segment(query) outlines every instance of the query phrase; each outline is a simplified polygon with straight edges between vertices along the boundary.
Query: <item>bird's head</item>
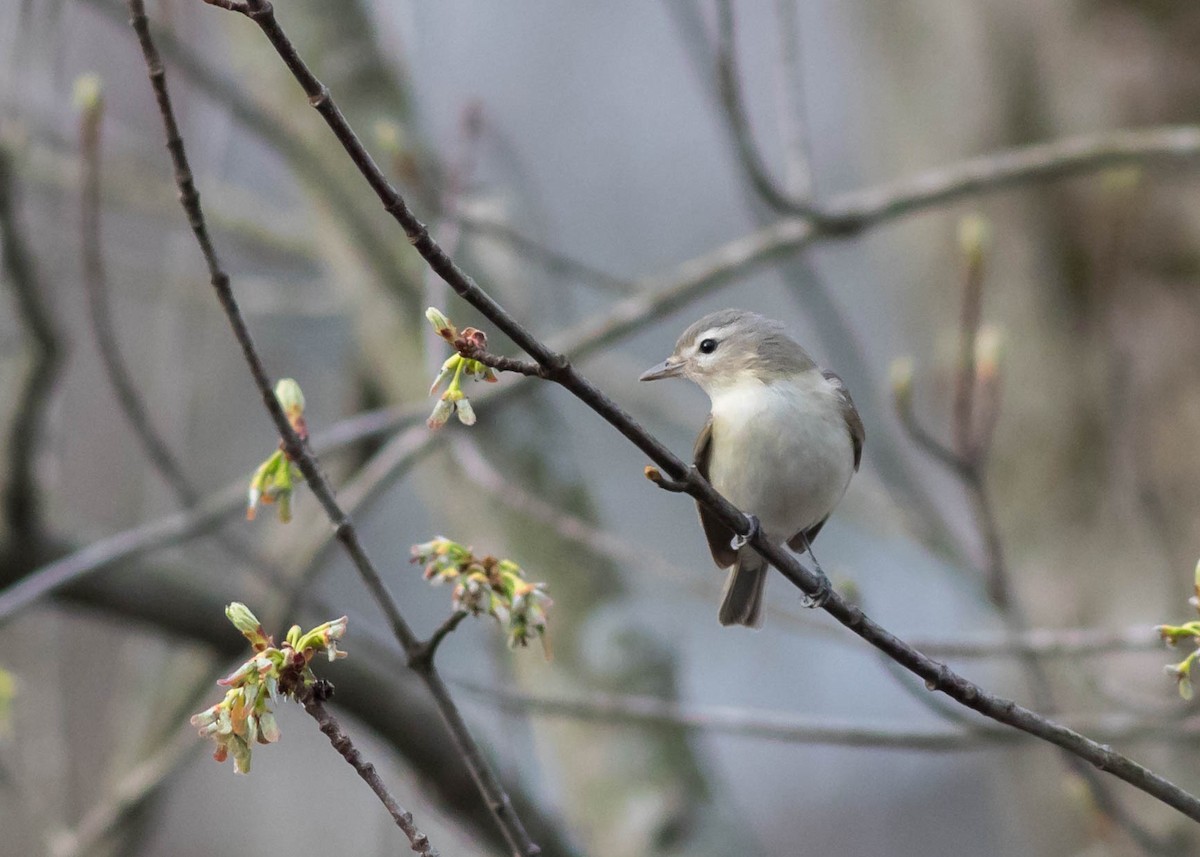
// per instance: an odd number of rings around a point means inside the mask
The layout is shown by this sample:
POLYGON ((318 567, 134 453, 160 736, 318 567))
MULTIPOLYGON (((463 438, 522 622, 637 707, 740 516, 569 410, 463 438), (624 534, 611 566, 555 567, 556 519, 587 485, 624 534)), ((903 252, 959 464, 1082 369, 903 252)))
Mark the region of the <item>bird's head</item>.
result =
POLYGON ((691 379, 707 392, 752 380, 764 383, 793 377, 816 367, 803 348, 788 335, 782 324, 750 311, 727 309, 706 315, 687 328, 679 338, 671 355, 664 361, 641 375, 639 380, 648 381, 676 377, 691 379))

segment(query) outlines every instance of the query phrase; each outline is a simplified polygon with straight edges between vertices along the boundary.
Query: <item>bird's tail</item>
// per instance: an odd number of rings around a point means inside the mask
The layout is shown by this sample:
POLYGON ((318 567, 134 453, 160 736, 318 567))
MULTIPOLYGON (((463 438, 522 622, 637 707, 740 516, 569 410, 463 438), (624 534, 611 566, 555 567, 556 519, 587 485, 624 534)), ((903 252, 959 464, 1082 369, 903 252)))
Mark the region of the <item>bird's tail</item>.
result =
POLYGON ((762 607, 764 587, 769 568, 765 560, 752 550, 739 551, 737 560, 731 569, 724 588, 723 597, 718 616, 721 624, 725 626, 738 624, 759 629, 763 623, 762 607))

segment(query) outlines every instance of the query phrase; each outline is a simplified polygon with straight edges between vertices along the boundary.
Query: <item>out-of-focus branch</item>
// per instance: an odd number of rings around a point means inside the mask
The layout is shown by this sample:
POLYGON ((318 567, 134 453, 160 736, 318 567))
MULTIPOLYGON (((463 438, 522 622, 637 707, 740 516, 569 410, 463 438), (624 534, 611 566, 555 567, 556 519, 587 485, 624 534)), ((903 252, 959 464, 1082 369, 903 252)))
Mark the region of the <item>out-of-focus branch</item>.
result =
MULTIPOLYGON (((469 302, 546 370, 551 380, 567 389, 645 453, 666 472, 667 478, 686 483, 688 494, 708 506, 719 519, 737 533, 747 535, 750 545, 810 597, 826 591, 821 579, 788 552, 761 535, 746 516, 713 489, 694 469, 680 460, 571 365, 565 357, 548 347, 498 304, 449 258, 380 170, 335 103, 329 90, 313 75, 279 25, 270 5, 261 0, 249 0, 249 16, 261 29, 365 179, 379 197, 384 208, 404 230, 414 248, 460 297, 469 302)), ((1114 750, 1010 701, 994 695, 912 648, 867 617, 863 611, 834 592, 825 599, 823 609, 855 633, 927 681, 930 691, 941 691, 974 710, 1054 744, 1111 773, 1200 822, 1200 799, 1114 750)), ((273 414, 290 450, 303 453, 274 400, 273 414)), ((270 393, 263 372, 259 387, 270 393)))
POLYGON ((378 774, 373 764, 365 760, 324 703, 332 691, 330 686, 320 681, 306 692, 302 700, 303 707, 317 723, 319 729, 329 739, 332 746, 354 769, 373 791, 386 808, 396 824, 408 838, 413 851, 425 857, 437 857, 438 853, 432 846, 427 836, 416 827, 411 813, 399 805, 378 774))
MULTIPOLYGON (((1029 742, 1032 737, 1000 726, 982 725, 973 730, 919 729, 899 726, 865 725, 801 717, 790 713, 725 706, 689 705, 672 700, 615 693, 596 693, 570 698, 548 697, 456 680, 452 683, 487 704, 510 710, 531 712, 541 716, 564 717, 608 723, 670 726, 793 743, 941 752, 971 750, 1029 742)), ((1150 741, 1172 743, 1193 741, 1200 732, 1200 723, 1122 718, 1118 720, 1110 719, 1073 721, 1105 742, 1150 741)))
POLYGON ((531 261, 551 272, 574 278, 582 284, 624 295, 634 294, 638 287, 634 281, 618 277, 552 248, 527 235, 503 220, 474 212, 460 211, 456 216, 464 231, 502 241, 531 261))
POLYGON ((13 156, 5 146, 0 145, 0 265, 14 295, 19 319, 29 335, 32 364, 19 395, 7 441, 8 459, 8 479, 3 498, 3 512, 13 551, 38 550, 46 534, 41 515, 35 465, 39 442, 45 436, 44 419, 62 360, 62 337, 47 305, 47 292, 37 273, 32 253, 19 219, 13 156))
POLYGON ((83 278, 91 325, 103 366, 116 395, 121 409, 153 466, 185 505, 193 505, 198 497, 177 460, 155 427, 119 346, 109 302, 109 285, 102 246, 100 157, 103 104, 97 81, 95 91, 84 96, 80 118, 80 149, 82 161, 82 182, 80 226, 83 278))
POLYGON ((739 161, 747 177, 760 197, 777 212, 799 215, 819 223, 825 231, 836 232, 839 228, 837 223, 826 218, 819 208, 802 198, 792 196, 778 185, 763 161, 754 140, 744 102, 736 57, 736 38, 732 0, 717 0, 717 33, 716 56, 720 101, 737 150, 739 161))
POLYGON ((828 217, 860 228, 961 199, 995 192, 1019 185, 1049 181, 1073 175, 1129 165, 1147 167, 1191 162, 1200 158, 1200 128, 1191 124, 1088 133, 987 154, 919 173, 911 177, 834 197, 824 209, 828 217))
MULTIPOLYGON (((988 596, 1011 634, 1025 634, 1029 624, 1020 605, 1013 598, 1011 580, 987 479, 987 465, 994 428, 999 415, 1000 375, 995 334, 988 335, 992 341, 985 340, 981 329, 985 259, 988 242, 986 223, 976 215, 961 221, 958 238, 965 261, 959 328, 959 352, 955 375, 951 430, 953 449, 946 447, 920 427, 912 410, 911 377, 899 377, 896 389, 901 421, 916 441, 940 461, 949 464, 970 498, 983 546, 982 574, 988 596)), ((1064 750, 1061 754, 1066 765, 1086 786, 1097 810, 1121 828, 1147 853, 1170 854, 1174 843, 1159 840, 1124 809, 1098 774, 1077 756, 1064 750)), ((1056 708, 1053 684, 1041 661, 1030 653, 1021 657, 1036 707, 1050 714, 1056 708)))
MULTIPOLYGON (((267 411, 275 423, 289 457, 295 462, 335 528, 337 540, 341 542, 368 590, 386 616, 395 637, 411 656, 422 644, 407 623, 362 544, 354 524, 340 508, 314 457, 293 429, 278 400, 233 293, 229 277, 220 262, 205 225, 199 199, 167 89, 164 68, 152 39, 142 0, 129 0, 131 23, 138 38, 164 126, 166 139, 180 190, 180 200, 208 268, 213 289, 227 317, 267 411)), ((509 798, 471 734, 432 662, 412 667, 433 697, 454 743, 475 778, 478 789, 514 853, 528 857, 540 854, 540 848, 530 839, 509 798)), ((246 11, 256 22, 271 18, 270 7, 251 2, 246 11)))
MULTIPOLYGON (((295 175, 314 190, 336 214, 334 221, 345 225, 344 235, 361 250, 379 284, 392 288, 391 292, 409 308, 416 308, 414 290, 403 288, 404 280, 398 273, 395 251, 382 237, 379 231, 316 148, 305 142, 303 135, 246 95, 226 76, 221 75, 198 54, 167 30, 155 32, 155 39, 169 59, 198 87, 229 112, 234 119, 281 154, 293 165, 295 175)), ((120 3, 109 0, 85 0, 110 20, 123 27, 128 24, 120 3)))
POLYGON ((51 857, 74 857, 95 853, 98 845, 126 819, 132 810, 141 804, 161 787, 182 764, 202 746, 197 740, 193 730, 188 729, 179 732, 153 754, 122 777, 105 800, 97 804, 68 832, 52 839, 48 849, 51 857))
POLYGON ((776 0, 776 27, 779 49, 776 77, 778 120, 783 145, 785 174, 784 190, 793 199, 808 199, 813 192, 813 177, 810 153, 810 142, 805 107, 804 76, 802 70, 801 30, 799 24, 799 0, 776 0))

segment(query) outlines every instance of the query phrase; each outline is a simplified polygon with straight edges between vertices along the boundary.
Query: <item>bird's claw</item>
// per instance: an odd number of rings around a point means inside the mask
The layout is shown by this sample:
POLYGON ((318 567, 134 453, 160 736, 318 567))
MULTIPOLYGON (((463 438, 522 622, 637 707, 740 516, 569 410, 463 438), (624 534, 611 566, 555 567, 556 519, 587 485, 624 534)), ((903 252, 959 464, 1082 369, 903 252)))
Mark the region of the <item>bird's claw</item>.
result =
POLYGON ((812 594, 805 592, 801 592, 801 606, 808 609, 818 609, 824 606, 828 600, 832 592, 832 587, 828 579, 823 572, 817 571, 813 573, 818 577, 818 584, 816 592, 812 594))
POLYGON ((758 518, 753 515, 746 515, 750 525, 748 532, 744 535, 738 534, 734 536, 730 543, 731 548, 736 551, 744 547, 760 533, 760 524, 758 518))

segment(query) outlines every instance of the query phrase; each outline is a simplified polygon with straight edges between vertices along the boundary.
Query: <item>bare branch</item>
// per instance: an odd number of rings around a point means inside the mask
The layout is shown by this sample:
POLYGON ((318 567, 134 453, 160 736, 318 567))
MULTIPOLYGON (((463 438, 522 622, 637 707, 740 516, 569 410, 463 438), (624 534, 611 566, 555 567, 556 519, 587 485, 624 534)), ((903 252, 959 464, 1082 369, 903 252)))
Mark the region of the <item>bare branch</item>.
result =
POLYGON ((478 213, 462 211, 457 214, 457 219, 464 230, 478 235, 501 240, 533 262, 551 272, 574 278, 582 284, 624 295, 634 294, 638 288, 635 282, 615 276, 607 272, 552 248, 522 232, 503 220, 482 215, 478 213))
POLYGON ((45 284, 39 281, 29 243, 19 222, 12 155, 6 147, 0 145, 0 265, 15 295, 18 315, 29 334, 32 365, 22 387, 8 439, 8 484, 4 487, 3 512, 15 550, 22 548, 37 551, 45 535, 40 512, 39 492, 35 471, 35 461, 39 440, 44 437, 44 418, 62 360, 62 338, 48 308, 45 284))
POLYGON ((83 166, 80 221, 83 278, 90 320, 103 367, 124 414, 155 470, 159 473, 185 505, 193 505, 199 496, 186 477, 180 464, 155 427, 119 346, 109 303, 109 288, 106 265, 102 248, 100 153, 103 110, 102 103, 98 97, 96 103, 83 109, 80 121, 80 148, 83 166))
MULTIPOLYGON (((310 71, 276 21, 271 7, 262 0, 250 0, 251 14, 329 127, 379 198, 385 210, 401 225, 413 246, 458 295, 469 302, 551 374, 554 381, 569 390, 651 458, 671 479, 683 479, 689 468, 566 361, 564 357, 546 346, 490 297, 448 257, 379 169, 336 105, 327 89, 310 71)), ((995 696, 912 648, 868 618, 863 611, 832 592, 823 608, 855 633, 925 680, 931 690, 944 692, 962 704, 989 717, 1042 738, 1111 773, 1200 822, 1200 799, 1114 750, 1002 697, 995 696)), ((757 533, 749 544, 810 597, 822 591, 821 581, 790 554, 757 533)), ((752 529, 746 516, 701 480, 688 493, 708 506, 722 522, 740 534, 752 529)))
POLYGON ((193 730, 187 729, 179 732, 147 758, 122 777, 113 789, 110 797, 92 807, 70 831, 52 839, 48 850, 52 857, 72 857, 96 853, 99 844, 120 825, 134 809, 142 804, 160 788, 201 745, 196 740, 193 730))
MULTIPOLYGON (((998 726, 984 725, 970 731, 958 729, 915 729, 903 726, 831 722, 828 718, 801 717, 788 712, 756 710, 730 706, 690 705, 667 699, 615 693, 591 693, 571 698, 549 697, 456 680, 452 683, 484 702, 503 709, 598 722, 670 726, 791 743, 940 752, 953 752, 1032 742, 1032 736, 998 726)), ((1192 742, 1200 731, 1198 724, 1159 720, 1108 719, 1075 721, 1105 742, 1127 742, 1148 741, 1174 743, 1192 742)))
POLYGON ((365 760, 332 714, 323 704, 330 694, 329 686, 319 682, 305 693, 302 703, 306 711, 313 717, 322 733, 326 735, 334 749, 346 760, 369 786, 386 808, 396 824, 408 838, 413 851, 425 857, 437 857, 438 853, 431 844, 427 836, 416 827, 411 813, 398 804, 379 776, 373 764, 365 760))
POLYGON ((920 173, 914 176, 834 198, 825 209, 828 216, 864 227, 967 197, 990 193, 1023 184, 1048 181, 1078 174, 1134 164, 1145 167, 1195 161, 1200 155, 1200 126, 1178 125, 1082 134, 1051 142, 1030 145, 992 153, 920 173))
POLYGON ((822 224, 822 228, 833 233, 840 228, 832 221, 826 221, 825 215, 816 207, 800 199, 794 198, 780 188, 770 175, 755 144, 745 108, 737 65, 733 8, 732 0, 717 0, 718 29, 716 55, 720 99, 737 151, 740 164, 755 190, 768 205, 779 212, 799 215, 822 224))

